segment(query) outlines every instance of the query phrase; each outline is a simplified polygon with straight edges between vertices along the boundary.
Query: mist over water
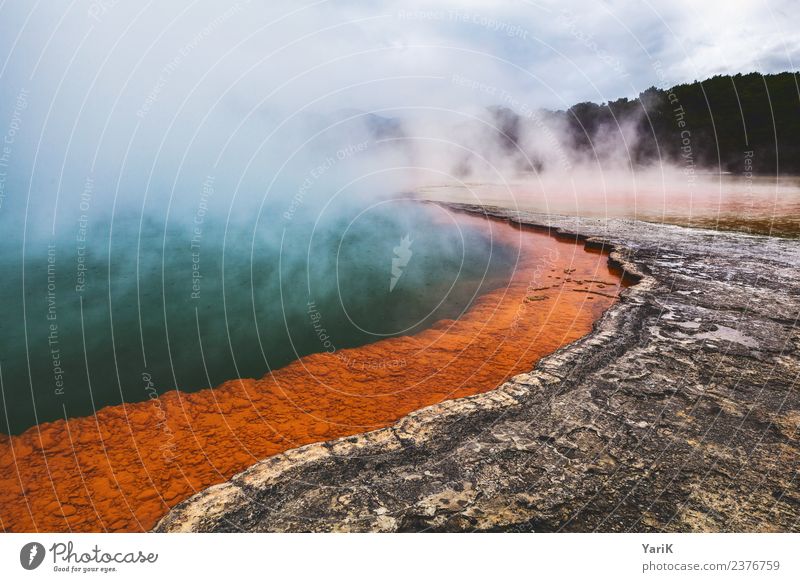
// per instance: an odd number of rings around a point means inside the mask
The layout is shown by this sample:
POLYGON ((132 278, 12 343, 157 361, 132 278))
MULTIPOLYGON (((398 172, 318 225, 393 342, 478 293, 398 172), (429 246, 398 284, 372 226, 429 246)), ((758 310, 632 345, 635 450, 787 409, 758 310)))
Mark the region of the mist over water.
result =
MULTIPOLYGON (((400 334, 416 333, 442 318, 457 317, 477 295, 509 279, 515 258, 479 232, 465 232, 437 208, 403 201, 421 171, 408 156, 396 120, 345 107, 346 99, 314 105, 317 92, 304 94, 308 101, 296 105, 283 94, 266 104, 254 104, 225 67, 214 68, 194 59, 216 45, 194 44, 197 28, 183 23, 185 35, 172 36, 153 59, 175 54, 181 59, 138 69, 129 78, 119 74, 129 54, 114 53, 115 67, 106 67, 92 55, 84 55, 70 72, 71 83, 61 84, 58 68, 29 77, 36 63, 13 62, 2 90, 2 119, 11 119, 3 167, 0 227, 5 235, 1 262, 6 275, 0 307, 0 358, 3 392, 0 432, 16 434, 37 423, 90 414, 107 405, 145 400, 175 388, 192 392, 238 377, 259 377, 306 354, 340 350, 400 334), (395 249, 408 236, 411 252, 391 290, 395 249), (181 90, 207 73, 213 82, 187 96, 181 90)), ((124 14, 117 14, 96 31, 111 48, 115 41, 108 29, 125 24, 124 14)), ((57 35, 49 46, 55 50, 72 39, 57 35)), ((121 40, 141 47, 151 34, 121 40)))
MULTIPOLYGON (((443 1, 441 12, 425 12, 419 4, 391 2, 368 8, 354 3, 238 3, 222 8, 210 2, 162 6, 93 2, 86 12, 58 2, 31 18, 24 3, 4 5, 0 53, 8 56, 0 70, 0 229, 3 235, 0 349, 3 395, 0 431, 16 433, 39 422, 89 414, 108 404, 144 400, 170 389, 197 390, 237 377, 259 377, 306 354, 350 347, 423 329, 438 319, 458 316, 477 295, 506 281, 514 266, 513 252, 493 244, 483 230, 465 229, 434 207, 406 201, 426 185, 445 184, 462 189, 443 198, 576 213, 607 214, 609 198, 626 206, 641 184, 629 152, 639 137, 632 119, 593 128, 584 136, 591 146, 578 152, 563 117, 545 115, 542 108, 565 109, 581 100, 635 95, 654 81, 649 77, 634 87, 610 78, 604 62, 588 73, 606 84, 573 79, 559 90, 569 59, 555 58, 534 33, 541 23, 553 24, 526 3, 459 7, 443 1), (502 193, 471 188, 478 181, 498 185, 502 193)), ((687 183, 684 168, 653 167, 655 211, 668 207, 666 196, 687 183)), ((562 18, 557 23, 571 39, 580 22, 562 18)), ((685 70, 658 70, 658 83, 685 70)))

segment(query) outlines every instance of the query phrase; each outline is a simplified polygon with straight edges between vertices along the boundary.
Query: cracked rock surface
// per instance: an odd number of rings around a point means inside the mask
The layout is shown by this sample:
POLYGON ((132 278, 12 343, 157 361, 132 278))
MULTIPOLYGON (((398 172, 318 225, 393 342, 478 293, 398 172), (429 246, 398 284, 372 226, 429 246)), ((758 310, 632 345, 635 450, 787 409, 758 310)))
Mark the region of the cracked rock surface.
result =
POLYGON ((800 243, 790 240, 699 230, 616 219, 603 220, 542 215, 490 207, 448 205, 454 208, 544 227, 612 251, 609 259, 637 280, 601 318, 590 335, 541 360, 534 371, 516 377, 491 392, 447 402, 414 412, 388 428, 329 442, 309 445, 263 460, 223 484, 206 489, 176 507, 157 524, 159 531, 800 531, 800 464, 798 376, 800 372, 800 243))

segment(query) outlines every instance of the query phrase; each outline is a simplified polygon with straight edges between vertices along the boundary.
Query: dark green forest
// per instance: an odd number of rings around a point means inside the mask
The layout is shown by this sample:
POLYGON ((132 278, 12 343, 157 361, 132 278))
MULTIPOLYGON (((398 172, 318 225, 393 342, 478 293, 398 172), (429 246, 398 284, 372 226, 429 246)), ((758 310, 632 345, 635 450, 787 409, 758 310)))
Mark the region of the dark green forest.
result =
MULTIPOLYGON (((668 89, 649 88, 634 99, 623 98, 603 104, 587 102, 577 104, 564 111, 539 111, 543 115, 567 125, 567 139, 576 151, 586 153, 590 160, 597 152, 597 144, 624 126, 636 128, 636 139, 627 141, 626 155, 631 166, 640 166, 665 161, 704 170, 741 174, 747 172, 772 175, 800 174, 800 88, 796 72, 767 75, 752 73, 716 76, 706 80, 678 85, 668 89)), ((505 108, 494 108, 493 114, 506 149, 512 149, 525 119, 505 108)), ((534 159, 536 169, 542 169, 534 159)))
POLYGON ((742 174, 747 166, 744 160, 752 154, 752 171, 765 174, 800 174, 800 94, 797 73, 784 73, 771 75, 751 74, 719 75, 703 81, 678 85, 669 89, 648 88, 635 99, 620 99, 606 104, 580 103, 565 111, 575 145, 581 148, 591 148, 590 140, 600 126, 617 127, 617 120, 635 120, 639 129, 639 140, 630 154, 634 164, 650 163, 660 157, 680 163, 690 163, 689 154, 697 166, 742 174))

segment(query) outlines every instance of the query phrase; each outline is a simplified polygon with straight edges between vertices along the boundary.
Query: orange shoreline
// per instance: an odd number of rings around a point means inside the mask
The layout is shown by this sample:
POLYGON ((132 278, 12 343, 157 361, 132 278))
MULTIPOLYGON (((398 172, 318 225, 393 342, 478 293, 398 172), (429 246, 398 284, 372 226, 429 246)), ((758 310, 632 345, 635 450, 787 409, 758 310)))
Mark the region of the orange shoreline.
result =
POLYGON ((444 320, 415 335, 387 339, 358 348, 306 356, 259 379, 233 379, 216 388, 190 393, 171 390, 155 400, 107 407, 93 416, 40 424, 15 437, 0 435, 0 528, 4 531, 86 532, 97 531, 141 531, 150 529, 170 508, 198 491, 223 481, 261 459, 304 444, 328 440, 387 426, 414 410, 446 400, 489 391, 516 374, 528 371, 544 356, 590 332, 594 322, 616 299, 621 279, 609 266, 605 255, 536 230, 515 228, 499 222, 461 214, 455 218, 469 227, 489 230, 494 240, 518 250, 519 261, 508 285, 480 296, 458 321, 444 320))

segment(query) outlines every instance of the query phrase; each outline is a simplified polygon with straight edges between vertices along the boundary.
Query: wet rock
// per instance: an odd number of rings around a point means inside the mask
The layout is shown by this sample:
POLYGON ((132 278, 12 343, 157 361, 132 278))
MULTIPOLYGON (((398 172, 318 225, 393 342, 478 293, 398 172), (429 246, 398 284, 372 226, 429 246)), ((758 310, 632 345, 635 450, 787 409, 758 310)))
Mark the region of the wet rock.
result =
POLYGON ((800 399, 795 385, 800 369, 800 331, 796 325, 800 306, 800 248, 795 241, 618 220, 566 218, 455 204, 464 211, 488 214, 585 238, 588 245, 614 249, 609 259, 639 283, 623 291, 620 301, 605 313, 592 334, 541 360, 535 369, 489 392, 415 411, 391 427, 355 437, 306 446, 260 462, 224 484, 205 490, 179 505, 159 522, 156 531, 797 531, 800 526, 798 483, 800 399))

